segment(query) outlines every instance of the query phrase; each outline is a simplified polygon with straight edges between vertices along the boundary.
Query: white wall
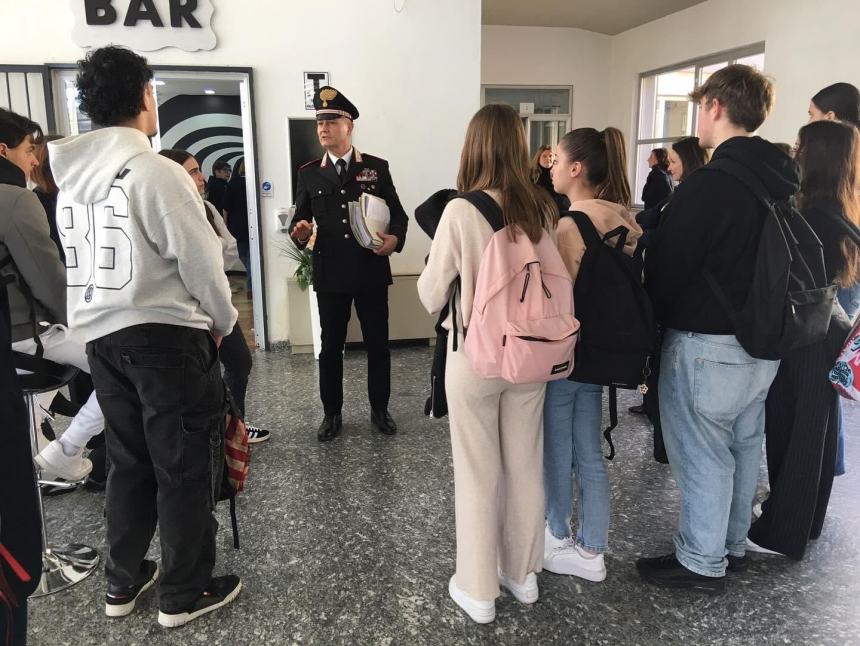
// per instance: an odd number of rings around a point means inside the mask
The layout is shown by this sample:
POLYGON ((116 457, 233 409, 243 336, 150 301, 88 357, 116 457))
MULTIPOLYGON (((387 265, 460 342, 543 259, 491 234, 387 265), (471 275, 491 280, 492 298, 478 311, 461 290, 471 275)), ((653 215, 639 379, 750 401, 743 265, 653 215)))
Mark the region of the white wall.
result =
POLYGON ((610 74, 611 37, 579 29, 530 27, 484 26, 482 30, 481 83, 509 85, 573 85, 573 127, 595 127, 601 129, 608 125, 607 112, 610 74))
POLYGON ((857 35, 860 24, 860 4, 855 0, 757 0, 711 0, 616 36, 612 39, 611 78, 608 107, 609 120, 623 129, 628 137, 633 132, 637 112, 635 106, 639 73, 695 58, 762 41, 766 42, 765 71, 776 82, 776 104, 773 112, 760 131, 761 135, 774 141, 794 142, 799 128, 806 122, 809 99, 821 88, 837 81, 845 81, 860 85, 860 40, 857 35))
MULTIPOLYGON (((219 40, 215 51, 190 53, 172 49, 145 54, 152 64, 177 65, 245 66, 254 68, 259 175, 275 184, 275 197, 261 199, 270 339, 275 342, 289 339, 286 278, 293 272, 287 261, 278 254, 277 243, 285 237, 275 232, 273 208, 286 205, 290 191, 286 118, 314 116, 304 108, 303 71, 329 71, 332 85, 343 91, 357 106, 362 114, 356 125, 356 145, 362 150, 388 159, 399 194, 408 214, 433 191, 454 184, 462 140, 468 120, 480 105, 480 0, 412 0, 399 15, 390 0, 329 0, 324 7, 315 0, 276 2, 265 0, 213 0, 216 8, 213 25, 219 40)), ((71 41, 73 19, 67 3, 54 0, 0 3, 0 24, 11 25, 0 42, 0 64, 72 63, 83 54, 71 41)), ((412 221, 405 252, 392 258, 394 273, 419 273, 430 242, 412 221)))

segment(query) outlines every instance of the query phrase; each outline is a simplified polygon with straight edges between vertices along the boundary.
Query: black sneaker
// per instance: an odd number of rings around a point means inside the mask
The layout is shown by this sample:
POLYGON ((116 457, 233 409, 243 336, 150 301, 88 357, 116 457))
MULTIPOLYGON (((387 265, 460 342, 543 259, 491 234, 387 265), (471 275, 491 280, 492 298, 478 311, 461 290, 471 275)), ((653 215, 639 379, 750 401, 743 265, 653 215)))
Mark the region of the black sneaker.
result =
POLYGON ((146 577, 143 583, 129 587, 123 587, 115 586, 109 583, 105 597, 105 612, 108 617, 121 617, 126 616, 134 610, 136 601, 140 595, 153 586, 159 575, 158 565, 152 560, 145 560, 142 565, 146 573, 146 577))
POLYGON ((159 624, 168 628, 180 627, 203 615, 216 610, 232 602, 238 595, 242 587, 240 577, 233 575, 212 578, 207 588, 201 597, 184 612, 168 613, 160 610, 158 620, 159 624))
POLYGON ((248 433, 248 440, 249 444, 261 443, 267 441, 270 437, 270 431, 261 428, 246 424, 246 428, 248 433))
POLYGON ((642 579, 647 582, 661 587, 691 589, 698 590, 710 594, 719 594, 725 591, 725 577, 708 577, 691 571, 679 563, 674 553, 669 555, 653 558, 644 558, 637 560, 636 567, 642 579))
POLYGON ((749 569, 750 559, 745 555, 741 557, 735 556, 729 554, 727 557, 728 562, 727 569, 728 572, 737 573, 741 573, 745 572, 749 569))

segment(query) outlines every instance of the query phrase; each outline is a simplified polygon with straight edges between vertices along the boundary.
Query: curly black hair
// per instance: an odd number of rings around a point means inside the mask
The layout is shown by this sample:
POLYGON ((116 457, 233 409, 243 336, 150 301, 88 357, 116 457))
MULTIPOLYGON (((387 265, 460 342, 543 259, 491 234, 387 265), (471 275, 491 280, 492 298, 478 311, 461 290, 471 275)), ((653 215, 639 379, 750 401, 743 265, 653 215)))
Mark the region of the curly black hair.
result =
POLYGON ((116 46, 107 46, 89 52, 84 59, 78 61, 79 72, 76 81, 80 109, 97 124, 103 126, 113 126, 136 117, 141 111, 142 96, 145 86, 153 79, 153 72, 149 67, 146 59, 125 48, 116 46))

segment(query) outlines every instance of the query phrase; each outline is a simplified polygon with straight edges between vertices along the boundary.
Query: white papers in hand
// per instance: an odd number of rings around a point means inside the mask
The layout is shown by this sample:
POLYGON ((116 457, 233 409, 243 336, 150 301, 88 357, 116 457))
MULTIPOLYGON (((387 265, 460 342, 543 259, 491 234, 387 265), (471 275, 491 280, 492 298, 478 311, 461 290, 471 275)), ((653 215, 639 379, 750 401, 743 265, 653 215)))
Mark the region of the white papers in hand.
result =
POLYGON ((364 193, 359 197, 359 202, 349 202, 350 224, 355 238, 362 247, 373 249, 379 248, 383 243, 378 233, 387 233, 390 222, 390 211, 385 201, 377 196, 364 193))

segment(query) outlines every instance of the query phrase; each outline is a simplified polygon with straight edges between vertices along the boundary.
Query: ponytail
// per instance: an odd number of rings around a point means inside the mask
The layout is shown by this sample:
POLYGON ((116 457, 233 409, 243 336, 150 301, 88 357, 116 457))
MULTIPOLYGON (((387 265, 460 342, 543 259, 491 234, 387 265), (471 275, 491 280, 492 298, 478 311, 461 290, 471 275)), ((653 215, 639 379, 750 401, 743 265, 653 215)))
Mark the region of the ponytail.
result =
POLYGON ((559 143, 559 150, 572 162, 578 161, 583 164, 587 181, 595 190, 596 197, 628 207, 631 203, 631 192, 626 173, 627 160, 626 147, 623 135, 617 128, 610 127, 601 132, 591 128, 580 128, 567 133, 559 143))
POLYGON ((606 179, 599 187, 597 194, 598 198, 617 203, 628 208, 631 203, 631 191, 627 175, 627 153, 623 133, 615 127, 608 127, 601 134, 606 147, 607 169, 606 179))

